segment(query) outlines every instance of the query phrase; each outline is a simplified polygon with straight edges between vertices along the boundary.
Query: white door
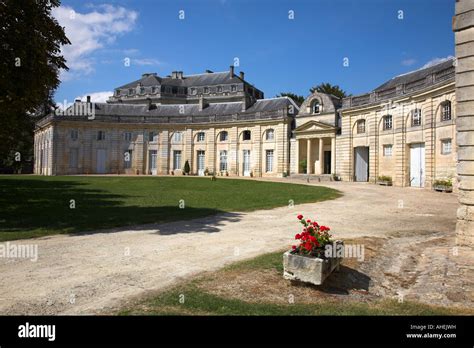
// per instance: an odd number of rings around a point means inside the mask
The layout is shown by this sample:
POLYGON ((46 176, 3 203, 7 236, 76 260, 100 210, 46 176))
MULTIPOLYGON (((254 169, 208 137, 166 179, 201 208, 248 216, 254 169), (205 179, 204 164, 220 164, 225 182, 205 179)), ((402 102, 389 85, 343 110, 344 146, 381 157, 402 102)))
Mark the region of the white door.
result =
POLYGON ((355 168, 355 181, 363 182, 367 182, 369 178, 369 147, 356 147, 354 152, 355 162, 354 164, 355 168))
POLYGON ((250 150, 243 150, 243 175, 246 176, 250 176, 250 150))
POLYGON ((198 174, 199 176, 203 176, 204 175, 205 167, 205 151, 197 151, 197 156, 198 174))
POLYGON ((150 171, 152 175, 157 175, 157 150, 151 150, 149 151, 150 167, 150 171))
POLYGON ((96 172, 99 174, 104 174, 106 171, 106 150, 104 149, 99 149, 97 150, 96 167, 96 172))
POLYGON ((415 187, 424 187, 425 177, 425 148, 424 144, 414 144, 410 146, 410 186, 415 187))

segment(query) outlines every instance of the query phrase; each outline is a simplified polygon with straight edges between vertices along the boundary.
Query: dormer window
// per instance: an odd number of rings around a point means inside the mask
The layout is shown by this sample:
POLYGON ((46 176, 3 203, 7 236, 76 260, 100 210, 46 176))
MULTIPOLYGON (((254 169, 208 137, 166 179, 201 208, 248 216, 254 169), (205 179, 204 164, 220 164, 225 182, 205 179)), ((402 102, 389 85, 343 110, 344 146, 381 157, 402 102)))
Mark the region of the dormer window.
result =
POLYGON ((219 86, 217 88, 217 93, 222 93, 222 88, 223 87, 219 86))
POLYGON ((140 87, 140 94, 144 94, 145 92, 145 88, 144 87, 140 87))
POLYGON ((115 90, 115 96, 120 96, 120 90, 115 90))
POLYGON ((190 91, 191 96, 192 95, 196 95, 197 91, 196 92, 196 88, 191 88, 190 91))
POLYGON ((204 87, 203 92, 203 93, 208 94, 209 92, 209 88, 208 87, 204 87))
POLYGON ((170 86, 166 86, 165 88, 165 92, 168 94, 171 94, 171 87, 170 86))
POLYGON ((314 114, 318 114, 322 111, 321 110, 320 102, 317 100, 313 102, 312 107, 312 113, 314 114))
POLYGON ((156 93, 156 87, 152 87, 151 89, 151 93, 154 94, 156 93))
POLYGON ((232 85, 231 88, 231 92, 236 92, 237 88, 236 85, 232 85))
POLYGON ((133 89, 129 89, 128 93, 129 95, 133 95, 133 89))

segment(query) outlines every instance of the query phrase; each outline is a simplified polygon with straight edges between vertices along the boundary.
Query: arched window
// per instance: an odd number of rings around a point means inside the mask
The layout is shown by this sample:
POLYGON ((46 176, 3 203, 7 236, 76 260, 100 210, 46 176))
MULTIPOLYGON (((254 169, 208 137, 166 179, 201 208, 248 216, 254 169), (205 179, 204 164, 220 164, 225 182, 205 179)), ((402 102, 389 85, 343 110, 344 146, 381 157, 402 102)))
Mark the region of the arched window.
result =
POLYGON ((392 129, 393 124, 392 121, 392 115, 385 115, 383 118, 383 130, 388 130, 392 129))
POLYGON ((220 141, 223 142, 228 140, 228 133, 227 131, 223 131, 221 132, 220 133, 220 141))
POLYGON ((411 113, 412 120, 411 124, 413 125, 411 126, 421 126, 422 120, 422 116, 421 109, 413 109, 411 113))
POLYGON ((449 101, 444 101, 441 105, 441 121, 447 121, 452 119, 451 110, 451 102, 449 101))
POLYGON ((249 140, 251 140, 251 131, 247 130, 243 131, 243 139, 244 141, 249 140))
POLYGON ((315 100, 314 102, 313 100, 312 107, 312 113, 315 114, 319 114, 321 112, 321 108, 319 100, 315 100))
POLYGON ((274 140, 274 130, 272 129, 268 129, 266 132, 266 140, 274 140))
POLYGON ((360 134, 365 133, 366 129, 365 128, 365 123, 366 123, 364 119, 360 120, 358 120, 357 123, 357 134, 360 134))

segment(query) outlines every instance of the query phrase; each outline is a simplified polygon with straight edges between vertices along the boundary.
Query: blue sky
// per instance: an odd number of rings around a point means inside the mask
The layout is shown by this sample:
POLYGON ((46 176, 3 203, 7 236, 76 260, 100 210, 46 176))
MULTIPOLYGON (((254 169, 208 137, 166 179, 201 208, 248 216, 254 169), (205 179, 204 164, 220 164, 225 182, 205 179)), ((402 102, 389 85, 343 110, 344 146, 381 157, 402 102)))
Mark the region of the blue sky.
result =
POLYGON ((247 80, 265 92, 265 97, 274 97, 278 92, 289 91, 307 96, 310 87, 323 82, 337 84, 350 93, 357 94, 368 92, 393 76, 418 69, 428 63, 454 54, 454 38, 451 28, 455 0, 219 0, 134 0, 85 1, 63 0, 61 7, 54 12, 73 44, 63 49, 71 71, 61 74, 62 82, 56 93, 56 102, 73 101, 76 97, 92 94, 98 101, 115 87, 137 79, 145 72, 156 72, 163 77, 175 70, 182 70, 186 74, 202 73, 206 70, 225 71, 238 57, 240 65, 235 71, 244 70, 247 80), (349 67, 343 65, 344 57, 349 59, 349 67), (125 66, 124 58, 130 58, 130 66, 125 66), (294 19, 289 19, 289 11, 294 11, 294 19), (184 10, 184 19, 179 18, 180 10, 184 10), (403 20, 399 18, 402 10, 403 20))

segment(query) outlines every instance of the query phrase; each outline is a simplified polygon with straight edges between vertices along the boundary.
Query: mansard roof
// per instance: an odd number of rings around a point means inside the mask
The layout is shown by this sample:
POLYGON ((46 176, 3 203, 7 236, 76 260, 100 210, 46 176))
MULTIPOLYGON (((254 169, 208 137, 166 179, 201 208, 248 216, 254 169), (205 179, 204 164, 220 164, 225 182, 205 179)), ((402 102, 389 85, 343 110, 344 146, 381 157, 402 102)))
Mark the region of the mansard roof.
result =
POLYGON ((439 72, 448 69, 453 66, 453 59, 449 59, 442 62, 431 66, 414 71, 394 77, 381 85, 373 91, 379 91, 384 90, 398 86, 398 85, 407 84, 423 79, 424 79, 428 76, 439 72))
MULTIPOLYGON (((175 123, 179 124, 194 123, 208 123, 229 122, 282 119, 292 115, 290 106, 294 107, 294 114, 299 110, 296 105, 290 98, 284 97, 279 98, 265 99, 256 100, 254 104, 245 109, 242 102, 212 103, 201 110, 199 104, 177 104, 155 105, 131 104, 119 103, 115 104, 105 103, 93 103, 94 107, 94 118, 92 122, 98 121, 109 122, 132 123, 175 123)), ((37 126, 42 126, 53 120, 62 121, 85 121, 89 120, 88 115, 74 115, 75 110, 84 110, 73 105, 66 110, 63 115, 58 115, 52 114, 38 121, 37 126)), ((86 102, 79 102, 75 103, 86 107, 86 102)))
POLYGON ((160 77, 155 74, 144 74, 141 79, 128 83, 117 88, 120 89, 135 88, 140 83, 144 87, 148 87, 161 85, 189 87, 198 86, 206 86, 241 83, 245 81, 238 76, 234 74, 231 75, 230 70, 225 72, 208 72, 201 74, 185 75, 181 78, 165 77, 160 77))

